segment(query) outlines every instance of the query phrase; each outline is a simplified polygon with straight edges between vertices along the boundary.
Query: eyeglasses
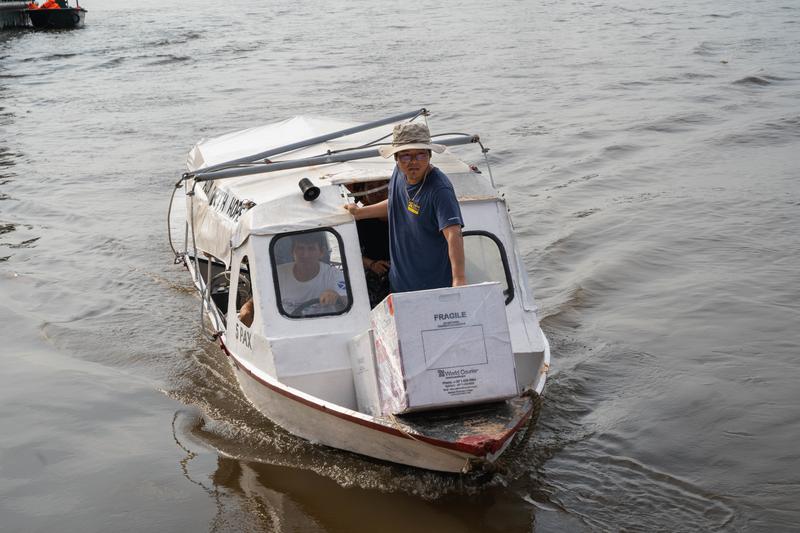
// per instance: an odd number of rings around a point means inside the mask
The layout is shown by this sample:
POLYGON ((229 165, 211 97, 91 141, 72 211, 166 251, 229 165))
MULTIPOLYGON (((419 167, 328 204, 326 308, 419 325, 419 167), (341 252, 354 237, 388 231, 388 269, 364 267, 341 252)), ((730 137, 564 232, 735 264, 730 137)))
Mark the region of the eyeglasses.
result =
POLYGON ((408 154, 403 154, 398 156, 398 160, 404 163, 408 163, 413 159, 419 162, 422 162, 427 160, 430 155, 426 152, 422 152, 414 155, 408 154))

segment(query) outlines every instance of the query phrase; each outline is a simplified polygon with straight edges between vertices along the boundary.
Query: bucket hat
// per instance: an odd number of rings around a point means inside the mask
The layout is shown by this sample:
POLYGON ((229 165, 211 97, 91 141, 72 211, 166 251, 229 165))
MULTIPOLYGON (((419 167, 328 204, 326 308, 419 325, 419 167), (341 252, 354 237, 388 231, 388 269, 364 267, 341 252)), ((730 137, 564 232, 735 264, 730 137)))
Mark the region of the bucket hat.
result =
POLYGON ((435 144, 431 143, 431 138, 429 129, 425 124, 419 123, 406 122, 395 125, 393 131, 393 139, 391 145, 383 146, 379 147, 379 152, 383 158, 388 158, 400 151, 414 149, 425 149, 430 150, 436 153, 442 153, 445 149, 445 145, 435 144))

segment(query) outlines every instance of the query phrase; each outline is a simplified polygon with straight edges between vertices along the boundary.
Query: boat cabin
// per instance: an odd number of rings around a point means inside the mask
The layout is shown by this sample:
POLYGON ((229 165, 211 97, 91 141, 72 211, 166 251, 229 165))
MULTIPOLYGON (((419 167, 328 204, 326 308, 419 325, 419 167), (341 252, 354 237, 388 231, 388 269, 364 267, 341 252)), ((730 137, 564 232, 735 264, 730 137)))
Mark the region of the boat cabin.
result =
MULTIPOLYGON (((358 410, 352 363, 353 350, 358 350, 358 339, 370 330, 370 296, 362 262, 362 248, 377 244, 360 242, 356 221, 342 206, 353 201, 353 189, 380 189, 392 173, 395 161, 373 157, 207 181, 188 181, 187 213, 196 254, 192 261, 208 296, 216 327, 224 334, 227 349, 298 391, 352 410, 358 410), (319 302, 322 289, 331 293, 324 303, 319 302), (297 276, 305 267, 310 274, 297 276)), ((524 265, 518 250, 506 204, 485 174, 459 160, 450 150, 433 155, 431 163, 447 174, 454 186, 462 211, 467 282, 498 282, 503 292, 519 390, 532 389, 541 378, 545 349, 524 265)), ((275 146, 354 126, 338 121, 297 117, 288 121, 234 133, 197 144, 189 154, 188 166, 190 171, 209 167, 275 146)), ((379 134, 366 131, 300 148, 282 156, 281 161, 310 158, 368 144, 379 134)))

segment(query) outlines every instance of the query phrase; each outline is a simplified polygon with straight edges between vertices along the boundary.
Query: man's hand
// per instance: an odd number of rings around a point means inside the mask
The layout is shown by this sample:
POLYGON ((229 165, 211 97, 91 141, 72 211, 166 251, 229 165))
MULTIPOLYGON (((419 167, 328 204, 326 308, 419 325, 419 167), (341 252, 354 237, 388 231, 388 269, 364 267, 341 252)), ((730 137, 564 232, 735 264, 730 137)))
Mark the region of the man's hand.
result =
POLYGON ((455 287, 467 285, 466 277, 462 276, 460 277, 453 277, 453 279, 452 286, 455 287))
POLYGON ((371 218, 386 218, 388 215, 388 200, 384 200, 376 204, 360 207, 356 204, 352 203, 344 205, 343 208, 349 212, 356 220, 371 218))
POLYGON ((390 265, 389 261, 383 260, 377 260, 372 262, 368 268, 374 273, 378 275, 382 275, 386 273, 389 269, 390 265))
POLYGON ((321 305, 333 305, 338 301, 339 295, 335 291, 331 290, 324 290, 320 296, 319 301, 321 305))

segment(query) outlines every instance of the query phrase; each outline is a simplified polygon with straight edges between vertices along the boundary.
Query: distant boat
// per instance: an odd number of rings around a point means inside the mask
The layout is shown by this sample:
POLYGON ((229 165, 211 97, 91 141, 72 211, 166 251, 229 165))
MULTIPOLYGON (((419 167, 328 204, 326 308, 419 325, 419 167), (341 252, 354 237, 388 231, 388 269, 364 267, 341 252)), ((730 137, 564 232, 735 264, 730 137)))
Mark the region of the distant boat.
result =
POLYGON ((27 7, 29 2, 17 0, 0 0, 0 29, 7 28, 24 27, 29 25, 29 17, 26 16, 27 7))
POLYGON ((31 25, 37 29, 69 29, 83 26, 85 20, 86 10, 78 5, 77 7, 70 7, 64 2, 59 2, 62 7, 54 8, 46 8, 26 9, 25 12, 30 20, 31 25))

